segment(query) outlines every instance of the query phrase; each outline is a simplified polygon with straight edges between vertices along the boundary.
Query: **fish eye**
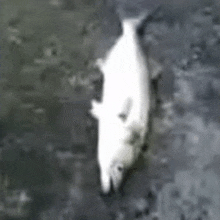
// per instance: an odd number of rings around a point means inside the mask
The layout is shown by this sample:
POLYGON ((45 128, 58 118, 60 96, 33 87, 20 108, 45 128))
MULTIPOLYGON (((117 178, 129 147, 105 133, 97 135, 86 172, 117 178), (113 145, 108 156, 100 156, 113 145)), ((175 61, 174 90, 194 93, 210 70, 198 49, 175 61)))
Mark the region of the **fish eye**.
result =
POLYGON ((127 117, 125 114, 122 113, 117 116, 124 122, 126 121, 127 117))
POLYGON ((124 170, 125 169, 121 166, 118 166, 117 169, 119 172, 123 172, 124 170))

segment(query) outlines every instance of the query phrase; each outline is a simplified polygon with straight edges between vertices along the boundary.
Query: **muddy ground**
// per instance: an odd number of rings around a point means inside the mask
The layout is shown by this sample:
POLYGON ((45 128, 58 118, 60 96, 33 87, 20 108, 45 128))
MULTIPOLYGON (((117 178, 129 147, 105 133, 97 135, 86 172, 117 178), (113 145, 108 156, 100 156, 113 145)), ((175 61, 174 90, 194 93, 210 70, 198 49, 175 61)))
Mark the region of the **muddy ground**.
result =
MULTIPOLYGON (((71 219, 82 220, 91 219, 138 220, 218 220, 220 215, 220 172, 219 168, 220 148, 220 76, 219 68, 220 50, 220 4, 213 0, 176 1, 118 0, 95 1, 51 0, 45 1, 7 0, 1 2, 1 34, 1 116, 0 177, 0 219, 63 220, 71 219), (119 17, 128 17, 151 11, 159 5, 163 7, 143 29, 141 43, 147 56, 161 66, 160 74, 152 80, 152 108, 150 128, 146 151, 135 166, 124 184, 122 192, 108 197, 101 196, 96 157, 97 133, 97 122, 88 115, 91 98, 101 99, 102 80, 100 72, 91 65, 96 58, 103 57, 121 33, 119 17)), ((155 66, 151 66, 151 72, 157 72, 155 66)))

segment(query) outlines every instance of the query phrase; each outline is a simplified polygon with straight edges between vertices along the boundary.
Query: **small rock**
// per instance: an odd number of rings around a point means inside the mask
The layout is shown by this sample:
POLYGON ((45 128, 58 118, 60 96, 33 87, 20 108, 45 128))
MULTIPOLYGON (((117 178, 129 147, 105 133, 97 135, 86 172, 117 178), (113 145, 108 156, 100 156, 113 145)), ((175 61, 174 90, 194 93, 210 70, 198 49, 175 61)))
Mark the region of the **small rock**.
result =
POLYGON ((158 213, 153 213, 151 214, 152 220, 159 220, 160 219, 158 213))
POLYGON ((212 88, 214 92, 217 96, 220 96, 220 79, 216 79, 212 80, 211 84, 212 82, 212 88))
POLYGON ((187 70, 190 66, 191 63, 190 63, 189 59, 185 59, 187 58, 183 59, 182 59, 179 64, 179 67, 183 70, 187 70))
POLYGON ((172 198, 180 198, 181 194, 179 190, 176 188, 175 188, 171 190, 170 194, 172 198))
POLYGON ((185 220, 186 219, 184 214, 182 213, 180 216, 180 220, 185 220))
POLYGON ((213 10, 212 7, 205 7, 203 10, 203 14, 207 16, 207 15, 211 15, 213 10))
POLYGON ((168 162, 168 158, 163 158, 161 159, 161 163, 163 166, 167 166, 169 161, 168 162))
POLYGON ((212 22, 215 24, 220 24, 220 19, 219 15, 217 15, 213 17, 212 22))

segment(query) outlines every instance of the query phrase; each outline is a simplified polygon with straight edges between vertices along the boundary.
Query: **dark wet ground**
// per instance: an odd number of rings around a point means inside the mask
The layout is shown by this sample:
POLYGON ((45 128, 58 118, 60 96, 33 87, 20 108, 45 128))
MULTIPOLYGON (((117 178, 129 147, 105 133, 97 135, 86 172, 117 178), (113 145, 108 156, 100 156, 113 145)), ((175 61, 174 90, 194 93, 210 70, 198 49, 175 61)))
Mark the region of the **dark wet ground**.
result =
MULTIPOLYGON (((220 45, 220 26, 219 3, 214 1, 169 1, 144 29, 143 46, 149 57, 159 63, 162 68, 161 75, 152 82, 153 105, 151 119, 151 132, 148 139, 148 148, 134 168, 124 184, 122 193, 106 197, 100 196, 100 189, 96 159, 97 122, 87 114, 92 96, 100 99, 101 81, 99 72, 91 67, 91 61, 98 57, 102 57, 121 32, 115 8, 122 17, 140 14, 142 11, 151 10, 161 3, 160 1, 128 1, 106 1, 104 5, 88 1, 61 1, 22 1, 18 4, 12 0, 7 0, 2 3, 3 18, 1 28, 3 35, 1 39, 2 52, 1 65, 1 116, 0 179, 0 219, 34 219, 38 220, 57 219, 75 219, 154 220, 158 219, 167 220, 218 220, 220 215, 220 173, 219 169, 220 147, 220 75, 219 71, 220 45)), ((151 71, 156 71, 153 65, 151 71)))

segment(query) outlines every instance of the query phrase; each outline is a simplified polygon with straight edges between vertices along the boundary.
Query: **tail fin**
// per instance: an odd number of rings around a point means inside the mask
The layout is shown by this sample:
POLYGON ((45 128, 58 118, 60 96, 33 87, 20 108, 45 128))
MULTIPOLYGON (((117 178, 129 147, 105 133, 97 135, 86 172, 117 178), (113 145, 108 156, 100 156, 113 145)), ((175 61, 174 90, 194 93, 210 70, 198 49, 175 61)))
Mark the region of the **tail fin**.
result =
POLYGON ((139 18, 139 23, 137 25, 137 33, 139 36, 143 36, 144 35, 144 31, 148 23, 152 21, 156 16, 157 14, 161 12, 162 7, 161 5, 157 7, 150 13, 145 13, 140 16, 139 16, 138 20, 139 18))
POLYGON ((127 24, 128 24, 130 29, 132 28, 132 29, 136 30, 136 32, 139 36, 143 36, 144 35, 144 31, 148 23, 151 22, 161 11, 162 7, 161 5, 157 7, 150 13, 146 12, 141 14, 140 16, 136 17, 129 18, 123 19, 121 18, 122 27, 123 31, 127 28, 127 24))

